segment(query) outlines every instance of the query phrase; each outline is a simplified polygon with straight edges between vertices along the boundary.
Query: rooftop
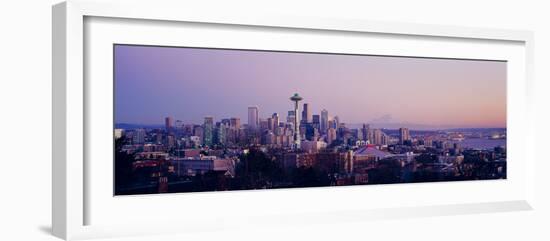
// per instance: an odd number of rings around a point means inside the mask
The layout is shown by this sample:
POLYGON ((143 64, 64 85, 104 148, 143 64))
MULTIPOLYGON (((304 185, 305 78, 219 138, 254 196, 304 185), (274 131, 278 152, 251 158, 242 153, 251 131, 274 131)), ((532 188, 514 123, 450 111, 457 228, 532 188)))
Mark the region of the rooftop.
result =
POLYGON ((370 146, 364 146, 366 147, 359 148, 354 154, 354 155, 359 156, 374 156, 382 158, 388 157, 392 155, 392 154, 375 148, 370 146))

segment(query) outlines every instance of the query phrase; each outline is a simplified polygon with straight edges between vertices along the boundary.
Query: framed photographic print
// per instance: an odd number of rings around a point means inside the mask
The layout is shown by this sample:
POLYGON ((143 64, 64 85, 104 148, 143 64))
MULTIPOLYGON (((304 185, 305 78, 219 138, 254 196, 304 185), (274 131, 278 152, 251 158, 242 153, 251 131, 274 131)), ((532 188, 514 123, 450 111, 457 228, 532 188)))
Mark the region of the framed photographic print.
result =
POLYGON ((53 7, 53 104, 54 132, 53 163, 53 229, 56 236, 67 239, 174 232, 188 232, 234 227, 246 223, 259 226, 273 223, 334 222, 338 220, 359 220, 521 210, 532 209, 535 158, 530 150, 533 140, 530 122, 532 36, 531 32, 366 21, 232 14, 212 16, 176 3, 160 6, 150 3, 127 4, 117 2, 69 1, 53 7), (148 11, 153 5, 158 11, 148 11))
POLYGON ((378 56, 309 52, 299 52, 114 44, 114 83, 115 195, 291 188, 427 182, 506 179, 506 61, 395 56, 378 56))

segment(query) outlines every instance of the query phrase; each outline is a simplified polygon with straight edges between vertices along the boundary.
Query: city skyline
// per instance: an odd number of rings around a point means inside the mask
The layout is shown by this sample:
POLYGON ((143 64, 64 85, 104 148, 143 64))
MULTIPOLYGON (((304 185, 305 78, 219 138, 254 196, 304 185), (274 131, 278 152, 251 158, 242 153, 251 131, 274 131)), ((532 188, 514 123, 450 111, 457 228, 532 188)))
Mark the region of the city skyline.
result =
POLYGON ((336 186, 507 179, 506 118, 506 62, 465 60, 263 51, 115 45, 115 59, 114 194, 119 195, 336 186))
POLYGON ((248 117, 247 107, 257 106, 257 117, 264 119, 277 112, 284 120, 288 111, 293 109, 288 99, 289 94, 299 92, 305 99, 300 103, 307 103, 309 115, 321 115, 324 108, 333 118, 336 114, 344 122, 350 124, 371 123, 422 126, 426 129, 435 128, 497 128, 506 127, 506 62, 370 56, 358 56, 327 54, 183 48, 115 45, 115 123, 146 124, 161 124, 164 117, 169 116, 187 123, 201 123, 207 115, 218 121, 225 118, 237 117, 245 124, 248 117), (452 81, 434 81, 435 77, 452 81), (336 79, 345 79, 349 81, 329 82, 336 79), (303 71, 297 71, 296 66, 303 67, 303 71), (462 81, 457 83, 457 73, 462 81), (240 92, 249 88, 253 91, 240 92), (397 68, 401 71, 389 71, 397 68))

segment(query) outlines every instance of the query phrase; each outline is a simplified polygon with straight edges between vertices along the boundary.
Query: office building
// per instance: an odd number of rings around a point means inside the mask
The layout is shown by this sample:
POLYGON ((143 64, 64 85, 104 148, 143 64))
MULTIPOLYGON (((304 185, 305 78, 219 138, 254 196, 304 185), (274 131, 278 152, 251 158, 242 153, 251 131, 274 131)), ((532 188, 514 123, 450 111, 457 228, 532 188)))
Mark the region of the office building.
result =
POLYGON ((360 132, 359 139, 364 140, 366 142, 370 141, 369 140, 369 135, 370 125, 366 124, 363 124, 361 130, 360 128, 360 132))
POLYGON ((250 106, 252 107, 248 107, 248 127, 251 129, 257 129, 259 125, 259 110, 257 106, 250 106))
POLYGON ((278 134, 277 131, 278 128, 280 124, 280 119, 278 113, 273 113, 272 118, 271 116, 273 123, 273 127, 272 131, 276 134, 278 134))
POLYGON ((272 117, 268 117, 270 118, 267 118, 267 124, 268 128, 267 129, 271 131, 274 131, 274 121, 272 117))
POLYGON ((240 129, 241 124, 240 122, 240 118, 232 117, 234 118, 230 118, 230 128, 235 129, 240 129))
POLYGON ((405 142, 410 140, 410 136, 409 129, 407 128, 400 128, 399 131, 399 144, 404 144, 405 142))
POLYGON ((321 114, 320 129, 322 134, 326 134, 327 129, 329 128, 329 120, 328 111, 325 109, 324 108, 321 112, 321 114))
POLYGON ((312 121, 313 127, 319 130, 320 128, 320 115, 312 115, 312 121))
POLYGON ((204 120, 204 129, 203 144, 207 146, 211 146, 213 143, 213 138, 214 124, 213 117, 205 117, 204 120))
POLYGON ((312 121, 312 115, 309 104, 308 103, 304 103, 303 105, 302 116, 302 123, 311 123, 312 121))
POLYGON ((167 133, 170 133, 172 130, 173 126, 172 121, 173 123, 172 117, 166 117, 165 120, 165 129, 167 133))
POLYGON ((336 129, 332 128, 328 128, 330 129, 327 129, 327 134, 326 136, 327 142, 329 145, 334 141, 337 139, 337 134, 336 129))
POLYGON ((134 139, 133 137, 134 144, 143 144, 145 143, 145 139, 146 133, 145 129, 137 129, 134 134, 134 139))
POLYGON ((287 118, 287 123, 294 123, 295 115, 295 111, 288 111, 287 118))
POLYGON ((124 130, 122 129, 115 129, 114 131, 114 135, 115 139, 117 139, 121 138, 124 134, 124 130))

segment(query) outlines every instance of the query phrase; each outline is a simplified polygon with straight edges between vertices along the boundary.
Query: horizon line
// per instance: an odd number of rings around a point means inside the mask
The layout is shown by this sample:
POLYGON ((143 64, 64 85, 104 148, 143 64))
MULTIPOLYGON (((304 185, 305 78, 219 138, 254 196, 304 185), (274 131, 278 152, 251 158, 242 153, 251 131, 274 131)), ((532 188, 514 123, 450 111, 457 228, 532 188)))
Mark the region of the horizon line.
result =
MULTIPOLYGON (((424 128, 414 128, 414 129, 405 125, 403 125, 403 126, 395 128, 384 128, 386 127, 378 128, 373 128, 376 129, 384 129, 393 130, 401 128, 407 128, 410 130, 422 130, 420 131, 431 130, 435 131, 438 130, 443 130, 464 129, 507 129, 507 127, 459 127, 437 128, 428 127, 424 128)), ((165 126, 165 123, 153 123, 149 124, 139 123, 117 122, 114 122, 114 125, 125 125, 146 126, 165 126)), ((379 125, 383 125, 385 124, 377 123, 344 123, 347 125, 361 125, 365 124, 370 125, 374 124, 379 125)), ((203 124, 195 123, 187 123, 185 124, 201 125, 203 124)), ((388 125, 396 124, 400 124, 398 123, 388 123, 388 125)), ((411 124, 414 125, 424 125, 422 124, 411 124)), ((243 125, 248 125, 248 123, 244 123, 243 125)))

